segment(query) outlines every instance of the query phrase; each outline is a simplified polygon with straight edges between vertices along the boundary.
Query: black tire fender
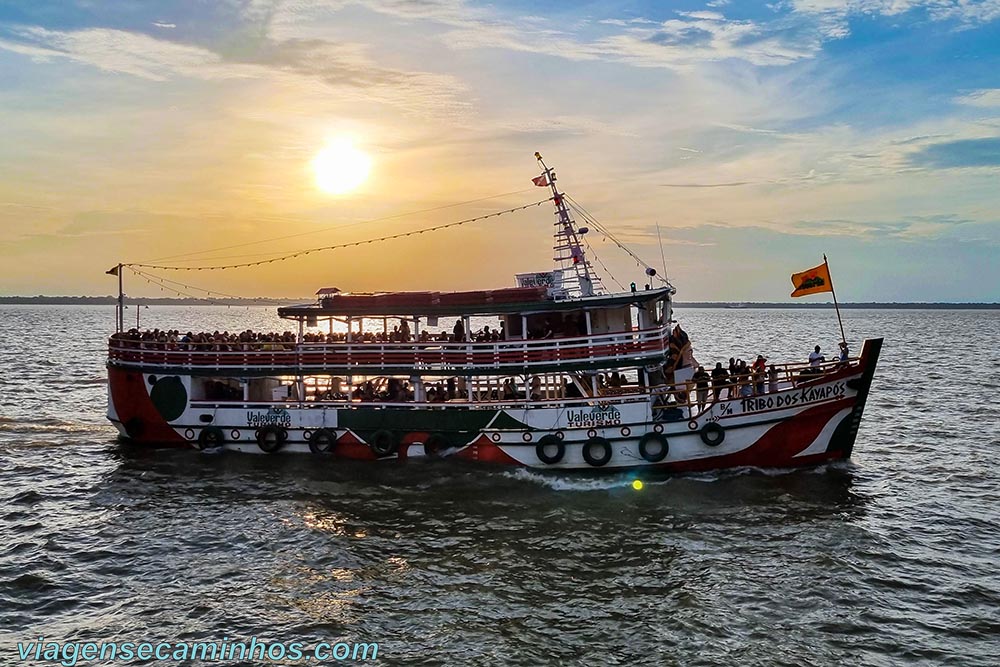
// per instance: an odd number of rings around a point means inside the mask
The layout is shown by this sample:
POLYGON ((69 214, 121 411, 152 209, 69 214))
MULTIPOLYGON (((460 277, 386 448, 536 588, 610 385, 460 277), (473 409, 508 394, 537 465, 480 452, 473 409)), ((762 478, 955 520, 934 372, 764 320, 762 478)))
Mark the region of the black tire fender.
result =
POLYGON ((715 447, 721 445, 725 439, 725 430, 722 426, 715 422, 711 422, 704 425, 699 432, 700 437, 704 444, 711 447, 715 447))
POLYGON ((313 432, 308 442, 309 447, 311 452, 315 454, 323 454, 331 452, 335 445, 336 441, 336 434, 325 428, 321 428, 313 432))
POLYGON ((565 457, 565 445, 559 437, 553 434, 547 434, 540 439, 536 445, 535 449, 537 458, 544 463, 550 465, 560 462, 565 457), (551 454, 549 452, 554 446, 555 452, 551 454))
POLYGON ((588 439, 583 445, 582 453, 584 458, 589 465, 596 467, 600 467, 605 465, 612 459, 612 450, 610 442, 607 439, 600 436, 595 436, 588 439), (594 449, 600 449, 600 456, 594 453, 594 449))
POLYGON ((645 461, 652 463, 656 463, 662 461, 669 454, 669 446, 667 438, 662 433, 648 432, 640 438, 638 448, 640 454, 645 461), (654 443, 654 448, 649 446, 654 443))
POLYGON ((424 443, 425 454, 431 458, 438 458, 442 452, 450 448, 451 444, 450 440, 443 433, 432 433, 427 438, 424 443))
POLYGON ((389 456, 396 453, 399 443, 399 436, 394 432, 387 429, 381 429, 372 434, 369 444, 371 451, 379 458, 389 456))
POLYGON ((281 449, 287 441, 288 435, 287 431, 282 427, 274 425, 266 425, 256 431, 256 441, 260 449, 267 453, 274 453, 281 449))
POLYGON ((197 440, 197 445, 200 450, 203 450, 220 446, 224 443, 225 439, 224 431, 219 426, 206 426, 200 430, 197 440))

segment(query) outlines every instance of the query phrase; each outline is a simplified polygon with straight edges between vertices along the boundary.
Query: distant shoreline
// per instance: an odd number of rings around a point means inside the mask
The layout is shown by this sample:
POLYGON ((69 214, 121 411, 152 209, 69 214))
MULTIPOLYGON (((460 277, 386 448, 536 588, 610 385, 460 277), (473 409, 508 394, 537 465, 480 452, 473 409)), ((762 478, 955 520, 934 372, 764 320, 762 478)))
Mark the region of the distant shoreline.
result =
MULTIPOLYGON (((125 303, 129 306, 174 306, 183 305, 244 307, 253 306, 278 306, 313 302, 314 297, 304 297, 297 299, 260 298, 252 299, 218 299, 214 300, 179 298, 128 298, 125 303)), ((995 310, 1000 309, 1000 303, 961 303, 939 302, 928 303, 910 302, 849 302, 840 304, 841 309, 926 309, 995 310)), ((690 308, 758 309, 830 309, 834 307, 832 302, 675 302, 674 306, 679 309, 690 308)), ((0 296, 0 305, 77 305, 114 306, 117 301, 114 296, 87 297, 61 296, 0 296)))

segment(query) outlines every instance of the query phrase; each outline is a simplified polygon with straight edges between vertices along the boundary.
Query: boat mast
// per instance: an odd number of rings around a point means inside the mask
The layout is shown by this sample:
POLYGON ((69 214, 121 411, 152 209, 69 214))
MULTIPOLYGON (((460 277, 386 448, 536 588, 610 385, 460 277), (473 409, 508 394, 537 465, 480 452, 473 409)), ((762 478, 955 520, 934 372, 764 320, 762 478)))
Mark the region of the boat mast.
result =
POLYGON ((556 220, 554 224, 553 259, 563 276, 563 288, 569 293, 576 292, 580 296, 589 296, 602 291, 600 279, 587 258, 581 240, 582 235, 586 233, 586 228, 578 230, 564 199, 564 193, 560 193, 556 185, 557 178, 554 170, 545 164, 540 153, 536 152, 535 157, 542 169, 543 183, 535 182, 539 185, 548 185, 551 189, 556 210, 556 220))

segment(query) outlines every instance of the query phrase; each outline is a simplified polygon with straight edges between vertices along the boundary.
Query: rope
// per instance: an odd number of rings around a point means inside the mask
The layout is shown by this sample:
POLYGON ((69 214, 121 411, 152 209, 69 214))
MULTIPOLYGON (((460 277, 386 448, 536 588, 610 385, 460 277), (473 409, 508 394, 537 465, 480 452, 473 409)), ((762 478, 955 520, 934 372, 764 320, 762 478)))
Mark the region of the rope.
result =
POLYGON ((365 240, 302 250, 269 259, 235 264, 207 266, 175 266, 138 263, 123 264, 131 269, 138 267, 150 269, 186 271, 223 270, 252 267, 291 259, 315 253, 382 242, 446 229, 472 223, 539 206, 551 200, 550 197, 537 202, 458 221, 412 231, 383 236, 365 240))

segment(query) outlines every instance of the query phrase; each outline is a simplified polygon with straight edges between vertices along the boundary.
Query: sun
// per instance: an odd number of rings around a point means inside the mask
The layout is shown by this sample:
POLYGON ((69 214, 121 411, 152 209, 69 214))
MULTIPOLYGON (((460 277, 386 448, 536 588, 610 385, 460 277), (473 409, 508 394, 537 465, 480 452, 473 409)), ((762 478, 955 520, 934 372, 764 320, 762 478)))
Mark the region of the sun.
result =
POLYGON ((356 147, 350 139, 336 139, 328 143, 313 159, 312 164, 317 186, 326 193, 334 195, 344 194, 356 189, 368 178, 372 165, 372 160, 370 156, 356 147))

